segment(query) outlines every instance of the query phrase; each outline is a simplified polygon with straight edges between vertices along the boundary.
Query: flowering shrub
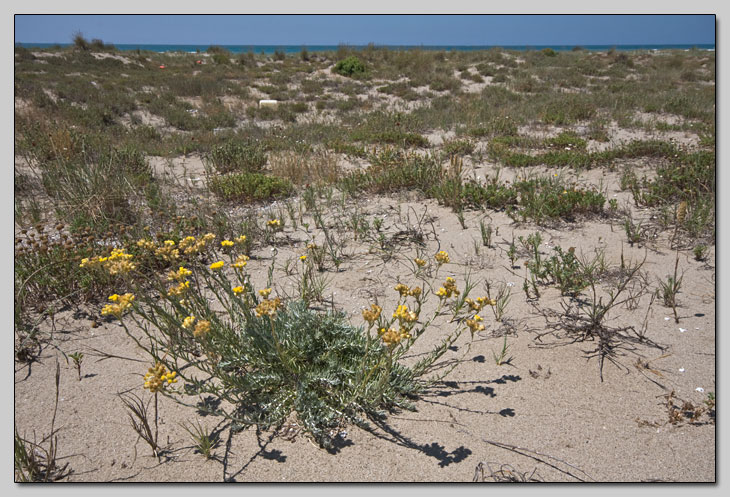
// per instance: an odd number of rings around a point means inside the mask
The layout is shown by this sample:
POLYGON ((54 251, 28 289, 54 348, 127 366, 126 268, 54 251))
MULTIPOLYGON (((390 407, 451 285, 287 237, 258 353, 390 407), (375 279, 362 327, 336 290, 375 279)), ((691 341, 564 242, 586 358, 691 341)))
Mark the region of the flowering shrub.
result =
MULTIPOLYGON (((201 262, 161 272, 153 284, 158 291, 113 295, 102 313, 115 316, 139 346, 149 353, 155 364, 145 378, 145 387, 187 405, 190 398, 199 399, 210 396, 226 402, 206 403, 205 410, 232 420, 240 426, 278 427, 295 412, 300 425, 323 447, 332 447, 342 429, 350 423, 364 425, 366 418, 387 409, 412 408, 411 402, 428 383, 446 375, 450 369, 428 378, 434 364, 467 328, 473 334, 484 329, 478 310, 491 302, 485 297, 473 300, 467 298, 472 286, 468 283, 459 290, 456 280, 449 277, 438 291, 433 291, 426 277, 451 260, 445 251, 439 252, 433 260, 417 259, 415 275, 422 281, 418 287, 400 283, 393 289, 400 294, 394 312, 386 313, 375 303, 361 313, 367 328, 352 326, 341 312, 317 312, 308 307, 307 299, 286 301, 272 288, 254 289, 245 270, 247 258, 234 247, 225 247, 229 261, 220 260, 209 265, 201 262), (446 317, 448 331, 438 345, 413 366, 403 365, 399 360, 440 317, 446 317), (438 308, 429 316, 422 315, 422 306, 432 293, 438 296, 438 308), (148 338, 140 341, 128 328, 130 322, 135 323, 148 338), (179 380, 183 388, 164 388, 179 380)), ((301 264, 309 264, 305 256, 301 264)), ((133 264, 133 258, 123 259, 133 264)))

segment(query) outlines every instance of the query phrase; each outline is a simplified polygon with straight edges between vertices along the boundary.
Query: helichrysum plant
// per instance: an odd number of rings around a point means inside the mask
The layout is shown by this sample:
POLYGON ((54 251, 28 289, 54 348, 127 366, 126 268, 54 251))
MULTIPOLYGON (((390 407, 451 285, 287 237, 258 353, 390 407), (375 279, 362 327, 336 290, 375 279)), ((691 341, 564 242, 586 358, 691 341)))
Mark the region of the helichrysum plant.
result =
MULTIPOLYGON (((450 263, 449 253, 440 250, 433 258, 415 260, 418 284, 398 284, 393 290, 400 295, 395 307, 386 311, 374 303, 362 312, 364 327, 351 324, 344 313, 315 311, 308 306, 307 300, 287 300, 272 287, 254 288, 246 270, 247 258, 236 252, 236 247, 222 247, 231 263, 209 253, 211 262, 172 267, 151 281, 156 290, 135 289, 135 293, 116 297, 107 312, 117 317, 128 334, 156 361, 145 377, 145 387, 155 395, 154 429, 134 418, 157 454, 157 397, 160 393, 186 405, 195 405, 196 400, 207 396, 223 401, 204 408, 210 413, 230 419, 238 426, 278 427, 294 414, 299 424, 323 447, 335 445, 343 428, 350 423, 364 425, 368 416, 380 415, 389 409, 413 409, 413 401, 426 385, 444 376, 450 369, 431 367, 467 329, 473 335, 485 329, 482 308, 493 303, 486 297, 469 299, 472 283, 461 284, 450 276, 433 288, 422 269, 450 263), (447 330, 439 344, 414 364, 407 367, 400 359, 436 321, 447 330), (431 297, 439 300, 436 310, 425 317, 422 312, 423 303, 431 297), (143 341, 130 332, 132 322, 147 336, 143 341)), ((298 260, 311 272, 315 264, 311 249, 298 260)), ((140 412, 140 402, 129 404, 140 412)))

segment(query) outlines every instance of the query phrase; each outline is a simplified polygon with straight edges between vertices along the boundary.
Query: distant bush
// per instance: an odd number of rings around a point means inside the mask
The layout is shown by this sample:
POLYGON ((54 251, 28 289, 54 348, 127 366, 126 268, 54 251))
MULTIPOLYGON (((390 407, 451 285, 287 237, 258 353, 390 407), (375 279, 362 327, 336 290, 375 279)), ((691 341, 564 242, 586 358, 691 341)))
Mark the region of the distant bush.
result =
POLYGON ((75 47, 82 50, 87 51, 90 49, 89 42, 84 38, 83 33, 79 32, 75 32, 73 36, 73 42, 75 47))
POLYGON ((206 158, 216 169, 220 173, 227 173, 236 171, 253 172, 260 172, 266 163, 267 158, 263 144, 252 142, 244 142, 232 140, 212 149, 206 158))
POLYGON ((90 43, 90 48, 97 51, 111 51, 115 50, 115 46, 112 44, 106 44, 100 39, 92 39, 90 43))
POLYGON ((212 192, 227 201, 258 201, 269 200, 273 198, 280 198, 289 196, 292 192, 293 186, 290 181, 274 176, 269 176, 258 173, 245 173, 239 173, 214 177, 209 182, 209 187, 212 192))
POLYGON ((356 56, 352 55, 340 61, 335 65, 334 70, 335 72, 344 76, 352 77, 358 75, 364 74, 366 72, 366 68, 363 62, 356 56))
POLYGON ((546 56, 553 57, 557 55, 557 53, 554 49, 547 47, 543 49, 542 48, 541 53, 546 56))
POLYGON ((220 64, 225 65, 230 64, 230 59, 226 54, 220 53, 214 53, 212 57, 213 62, 216 64, 220 64))

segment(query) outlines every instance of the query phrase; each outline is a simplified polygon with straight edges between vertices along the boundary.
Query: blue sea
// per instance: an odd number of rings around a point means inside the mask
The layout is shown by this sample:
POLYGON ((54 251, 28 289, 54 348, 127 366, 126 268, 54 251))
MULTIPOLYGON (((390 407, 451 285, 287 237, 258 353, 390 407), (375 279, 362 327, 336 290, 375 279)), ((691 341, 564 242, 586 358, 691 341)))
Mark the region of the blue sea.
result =
MULTIPOLYGON (((438 51, 473 51, 486 50, 497 47, 502 49, 518 51, 539 50, 550 48, 559 52, 572 51, 577 45, 503 45, 485 45, 481 46, 461 45, 375 45, 376 48, 386 48, 392 50, 399 50, 416 49, 438 51)), ((335 51, 341 46, 356 50, 363 50, 369 46, 362 45, 216 45, 226 49, 233 53, 250 53, 270 55, 278 51, 288 54, 300 53, 304 47, 309 52, 320 52, 335 51)), ((695 48, 700 50, 715 51, 715 44, 679 45, 664 44, 660 45, 579 45, 586 51, 607 51, 613 49, 619 51, 689 50, 695 48)), ((157 52, 182 52, 189 53, 204 52, 212 45, 162 44, 115 44, 115 48, 121 51, 130 51, 137 50, 157 52)), ((30 48, 69 47, 70 43, 57 44, 47 43, 18 43, 14 45, 30 48)))

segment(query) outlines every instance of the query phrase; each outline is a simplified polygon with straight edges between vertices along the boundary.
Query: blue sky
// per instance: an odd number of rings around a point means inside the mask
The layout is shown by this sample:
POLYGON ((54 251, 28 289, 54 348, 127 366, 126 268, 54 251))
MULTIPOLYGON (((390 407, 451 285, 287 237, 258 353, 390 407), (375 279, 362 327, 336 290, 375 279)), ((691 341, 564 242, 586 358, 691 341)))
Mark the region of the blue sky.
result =
POLYGON ((75 32, 82 32, 87 39, 98 38, 108 43, 123 44, 196 44, 253 45, 282 44, 332 45, 343 43, 358 45, 369 43, 399 45, 588 45, 661 44, 715 44, 715 18, 711 15, 15 15, 15 42, 70 43, 75 32))

